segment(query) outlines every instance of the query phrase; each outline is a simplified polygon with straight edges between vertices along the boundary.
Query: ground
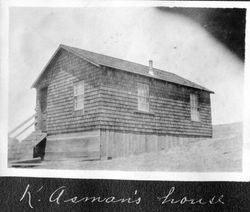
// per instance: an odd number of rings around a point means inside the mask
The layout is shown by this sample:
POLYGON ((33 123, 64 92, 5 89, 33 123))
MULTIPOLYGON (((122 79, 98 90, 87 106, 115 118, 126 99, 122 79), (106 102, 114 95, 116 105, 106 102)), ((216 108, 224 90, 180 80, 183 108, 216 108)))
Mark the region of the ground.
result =
POLYGON ((235 124, 217 125, 213 126, 213 132, 214 136, 210 139, 206 139, 181 146, 172 148, 166 151, 166 150, 155 153, 147 153, 131 156, 124 158, 118 158, 110 160, 84 161, 64 161, 58 162, 48 161, 44 161, 42 165, 35 168, 64 169, 97 170, 109 170, 132 171, 162 171, 183 172, 187 171, 192 172, 192 171, 199 172, 224 172, 222 171, 232 172, 241 171, 242 161, 242 123, 233 123, 235 124))

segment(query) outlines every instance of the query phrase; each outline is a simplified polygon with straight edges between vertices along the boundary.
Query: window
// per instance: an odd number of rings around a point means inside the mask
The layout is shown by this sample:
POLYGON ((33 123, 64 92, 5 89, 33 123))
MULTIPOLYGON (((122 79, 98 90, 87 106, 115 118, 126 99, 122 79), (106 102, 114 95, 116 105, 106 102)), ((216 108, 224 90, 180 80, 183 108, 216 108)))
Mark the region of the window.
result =
POLYGON ((194 121, 200 121, 199 108, 198 95, 194 94, 190 94, 190 99, 191 115, 191 120, 194 121))
POLYGON ((149 86, 146 84, 138 83, 138 110, 146 112, 149 112, 149 86))
POLYGON ((74 86, 74 110, 82 110, 84 107, 84 83, 82 80, 81 82, 77 82, 74 86))

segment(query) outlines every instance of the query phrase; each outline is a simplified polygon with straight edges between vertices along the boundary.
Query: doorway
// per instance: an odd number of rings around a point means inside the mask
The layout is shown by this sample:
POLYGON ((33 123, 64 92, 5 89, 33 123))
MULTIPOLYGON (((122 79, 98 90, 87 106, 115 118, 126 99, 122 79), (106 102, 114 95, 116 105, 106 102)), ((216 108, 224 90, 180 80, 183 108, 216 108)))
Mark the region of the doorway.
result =
POLYGON ((41 130, 42 132, 46 132, 47 131, 46 128, 47 112, 47 95, 48 87, 47 87, 40 89, 40 100, 41 116, 41 130))

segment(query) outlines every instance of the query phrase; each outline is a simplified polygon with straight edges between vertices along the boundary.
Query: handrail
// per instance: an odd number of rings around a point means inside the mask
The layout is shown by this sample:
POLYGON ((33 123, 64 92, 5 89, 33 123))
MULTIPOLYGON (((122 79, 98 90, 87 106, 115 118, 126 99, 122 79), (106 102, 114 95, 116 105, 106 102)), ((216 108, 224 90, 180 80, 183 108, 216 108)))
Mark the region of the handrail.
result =
MULTIPOLYGON (((31 120, 31 119, 35 117, 36 114, 33 114, 33 115, 24 121, 8 133, 9 138, 10 136, 10 135, 14 133, 15 132, 25 124, 31 120)), ((26 127, 25 130, 24 130, 20 133, 18 135, 22 134, 23 132, 27 130, 27 129, 34 124, 34 122, 30 125, 29 126, 29 127, 26 127)), ((15 137, 17 137, 16 135, 15 137)))
POLYGON ((32 126, 33 126, 35 122, 33 122, 29 125, 15 136, 14 138, 17 138, 19 136, 32 126))

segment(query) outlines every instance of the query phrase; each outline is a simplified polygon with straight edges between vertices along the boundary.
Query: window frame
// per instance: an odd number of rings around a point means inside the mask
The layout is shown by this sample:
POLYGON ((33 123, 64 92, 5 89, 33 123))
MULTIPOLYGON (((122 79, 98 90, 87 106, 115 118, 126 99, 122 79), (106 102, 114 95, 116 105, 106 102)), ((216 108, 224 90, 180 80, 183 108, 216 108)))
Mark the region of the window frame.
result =
POLYGON ((191 121, 198 122, 200 122, 200 115, 199 100, 199 95, 195 93, 190 93, 190 111, 191 121))
POLYGON ((149 85, 145 83, 137 83, 137 107, 138 111, 149 113, 150 111, 150 104, 149 89, 149 85))
POLYGON ((85 92, 85 85, 84 80, 76 82, 75 82, 73 86, 73 105, 74 111, 84 111, 84 106, 85 100, 84 102, 85 92), (81 106, 76 106, 79 104, 80 105, 81 102, 81 106))

